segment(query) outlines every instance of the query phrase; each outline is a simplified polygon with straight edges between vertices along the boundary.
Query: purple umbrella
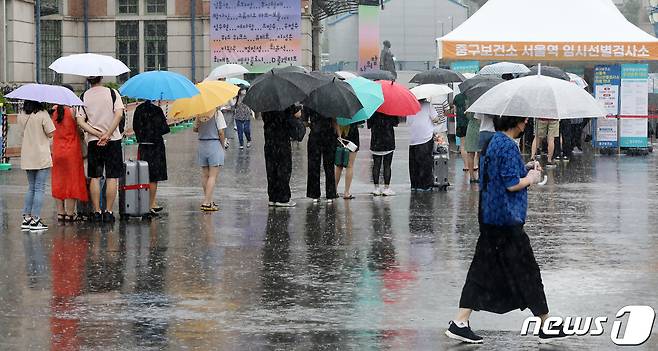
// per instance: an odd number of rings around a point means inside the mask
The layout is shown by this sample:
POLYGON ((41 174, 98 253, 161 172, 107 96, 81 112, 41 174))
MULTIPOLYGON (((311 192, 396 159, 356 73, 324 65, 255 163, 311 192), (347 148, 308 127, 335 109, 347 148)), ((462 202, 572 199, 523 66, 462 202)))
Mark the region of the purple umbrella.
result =
POLYGON ((72 91, 64 87, 60 86, 41 84, 30 83, 22 86, 15 90, 5 96, 6 98, 27 100, 72 106, 83 106, 84 104, 72 91))

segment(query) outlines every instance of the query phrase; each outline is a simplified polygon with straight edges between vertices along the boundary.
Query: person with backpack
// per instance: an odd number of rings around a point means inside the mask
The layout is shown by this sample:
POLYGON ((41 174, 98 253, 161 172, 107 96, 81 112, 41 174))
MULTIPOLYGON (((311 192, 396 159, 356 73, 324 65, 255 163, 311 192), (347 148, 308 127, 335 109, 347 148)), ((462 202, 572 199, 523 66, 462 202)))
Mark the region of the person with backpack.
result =
POLYGON ((94 210, 93 221, 98 222, 115 222, 115 217, 112 210, 118 191, 118 180, 123 174, 123 158, 121 141, 122 137, 119 127, 123 119, 124 105, 117 90, 102 86, 102 77, 89 77, 87 80, 91 87, 81 97, 86 106, 78 111, 77 118, 78 124, 86 133, 86 142, 88 143, 87 174, 90 179, 90 193, 94 210), (106 180, 105 212, 101 212, 100 203, 100 178, 105 174, 106 180))
MULTIPOLYGON (((53 162, 51 180, 52 196, 56 199, 58 215, 58 221, 69 222, 82 220, 81 214, 75 214, 76 201, 88 202, 88 194, 84 170, 81 138, 75 117, 75 112, 70 106, 55 105, 52 115, 52 119, 56 127, 53 139, 52 154, 53 162)), ((72 91, 74 89, 69 85, 63 85, 72 91)))
POLYGON ((47 179, 53 164, 50 147, 50 139, 56 130, 50 116, 41 102, 26 100, 23 107, 24 112, 18 115, 18 125, 23 131, 23 139, 21 149, 21 168, 26 171, 29 186, 24 199, 22 229, 37 230, 47 230, 48 226, 43 223, 40 216, 47 179))

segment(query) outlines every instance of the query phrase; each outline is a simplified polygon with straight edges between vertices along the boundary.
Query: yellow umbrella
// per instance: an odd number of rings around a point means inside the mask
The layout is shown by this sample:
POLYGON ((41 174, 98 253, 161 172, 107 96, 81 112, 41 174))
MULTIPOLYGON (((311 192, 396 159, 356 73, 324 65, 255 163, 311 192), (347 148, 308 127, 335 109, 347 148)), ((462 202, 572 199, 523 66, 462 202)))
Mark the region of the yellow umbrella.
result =
POLYGON ((195 85, 201 93, 190 98, 177 99, 171 107, 169 115, 174 118, 181 119, 206 114, 225 104, 238 94, 239 87, 223 81, 204 81, 195 85))

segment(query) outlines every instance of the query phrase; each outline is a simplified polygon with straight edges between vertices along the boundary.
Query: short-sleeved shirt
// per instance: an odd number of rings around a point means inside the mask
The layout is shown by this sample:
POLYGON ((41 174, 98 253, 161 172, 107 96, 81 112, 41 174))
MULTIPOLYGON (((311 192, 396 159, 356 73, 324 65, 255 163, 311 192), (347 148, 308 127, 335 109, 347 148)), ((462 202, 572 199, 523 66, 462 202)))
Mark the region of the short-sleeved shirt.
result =
MULTIPOLYGON (((110 88, 102 86, 96 86, 85 91, 83 96, 85 105, 85 109, 78 109, 78 118, 85 118, 85 110, 87 117, 87 123, 103 133, 108 132, 114 119, 115 112, 124 109, 124 105, 120 94, 115 90, 116 99, 113 106, 110 88)), ((112 140, 121 140, 121 134, 117 127, 109 139, 112 140)), ((87 133, 87 142, 91 141, 98 140, 96 136, 87 133)))
POLYGON ((482 132, 484 131, 489 132, 495 132, 495 127, 494 123, 493 116, 485 114, 475 113, 474 118, 479 119, 481 123, 480 122, 480 127, 479 131, 482 132))
POLYGON ((421 105, 421 110, 413 116, 407 116, 407 125, 409 126, 410 136, 410 146, 423 144, 432 139, 434 126, 433 123, 433 119, 438 118, 438 113, 429 102, 423 102, 421 105))
POLYGON ((496 132, 490 142, 486 154, 480 158, 480 184, 482 184, 481 208, 482 220, 485 224, 498 225, 520 225, 525 223, 527 211, 527 189, 511 193, 507 188, 517 185, 527 172, 517 144, 509 137, 501 132, 496 132), (485 184, 485 171, 488 179, 485 184))
POLYGON ((36 113, 28 115, 24 114, 19 115, 18 120, 20 126, 23 127, 23 138, 21 150, 21 168, 25 170, 38 170, 52 167, 52 162, 49 137, 46 135, 55 131, 55 127, 49 114, 45 111, 40 111, 36 113))
POLYGON ((223 113, 218 109, 214 116, 214 117, 205 122, 201 123, 198 128, 198 140, 219 140, 219 130, 224 130, 222 129, 228 128, 223 115, 223 113))

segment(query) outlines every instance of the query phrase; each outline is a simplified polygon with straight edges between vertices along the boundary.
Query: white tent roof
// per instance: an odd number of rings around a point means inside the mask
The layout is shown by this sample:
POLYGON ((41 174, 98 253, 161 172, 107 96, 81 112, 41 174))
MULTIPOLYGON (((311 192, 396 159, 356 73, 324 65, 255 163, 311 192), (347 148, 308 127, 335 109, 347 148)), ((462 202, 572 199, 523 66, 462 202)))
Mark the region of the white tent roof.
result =
MULTIPOLYGON (((438 39, 440 50, 445 58, 460 59, 456 52, 460 48, 463 55, 464 45, 500 45, 517 43, 516 54, 520 56, 525 45, 559 45, 559 51, 566 45, 581 45, 581 50, 586 50, 586 45, 624 45, 624 55, 614 54, 607 58, 608 48, 604 47, 604 53, 598 53, 605 60, 639 60, 658 59, 658 39, 642 30, 626 20, 611 0, 489 0, 484 6, 465 22, 448 34, 438 39), (458 49, 457 44, 462 44, 458 49)), ((509 60, 537 60, 537 57, 515 57, 513 51, 509 52, 508 47, 507 54, 488 58, 493 61, 506 56, 509 60)), ((465 55, 464 59, 487 59, 489 47, 485 47, 484 57, 476 57, 482 55, 465 55)), ((591 56, 586 55, 573 58, 573 60, 599 60, 593 52, 591 56)), ((562 51, 557 53, 552 60, 567 60, 572 57, 567 52, 564 58, 562 51)), ((482 47, 471 46, 472 51, 482 54, 482 47)), ((574 56, 578 47, 573 47, 574 56)))

